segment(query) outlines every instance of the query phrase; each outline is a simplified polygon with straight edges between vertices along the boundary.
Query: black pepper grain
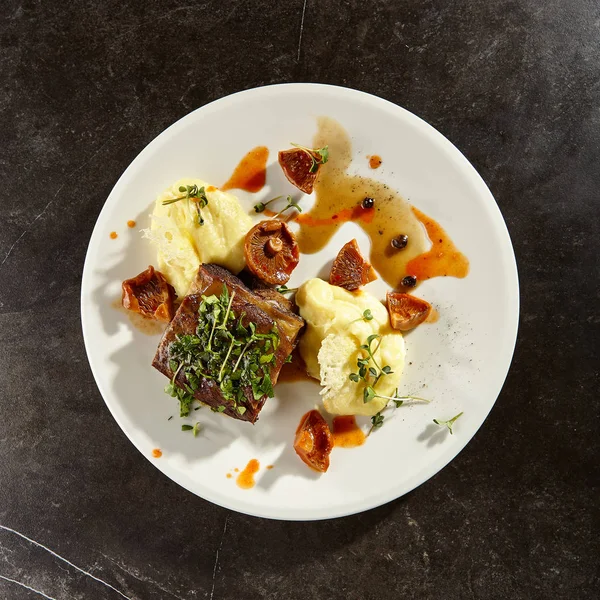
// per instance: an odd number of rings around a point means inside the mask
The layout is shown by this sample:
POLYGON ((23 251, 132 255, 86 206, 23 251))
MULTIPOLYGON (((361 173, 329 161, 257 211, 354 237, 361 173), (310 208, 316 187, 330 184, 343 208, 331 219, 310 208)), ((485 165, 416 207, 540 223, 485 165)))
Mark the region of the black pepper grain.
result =
POLYGON ((374 205, 374 199, 370 197, 365 197, 362 202, 362 208, 367 209, 371 209, 374 205))
POLYGON ((407 276, 403 278, 401 282, 402 286, 411 288, 415 286, 417 282, 417 278, 415 276, 411 275, 407 275, 407 276))
POLYGON ((408 243, 408 236, 404 234, 402 234, 397 236, 397 237, 392 239, 391 244, 393 248, 400 250, 406 248, 406 247, 408 243))

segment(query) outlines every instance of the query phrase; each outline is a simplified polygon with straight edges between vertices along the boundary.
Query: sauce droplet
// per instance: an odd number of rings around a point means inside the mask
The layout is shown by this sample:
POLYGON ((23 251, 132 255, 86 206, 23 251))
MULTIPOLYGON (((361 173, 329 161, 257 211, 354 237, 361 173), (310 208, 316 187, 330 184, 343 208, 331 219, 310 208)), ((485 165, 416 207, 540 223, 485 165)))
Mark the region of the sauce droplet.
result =
POLYGON ((136 225, 136 221, 134 220, 128 220, 127 222, 127 226, 130 228, 134 228, 136 225))
POLYGON ((378 155, 373 155, 367 157, 369 160, 369 167, 372 169, 376 169, 380 167, 382 163, 382 158, 378 155))
POLYGON ((256 459, 251 459, 248 463, 244 470, 238 475, 236 482, 239 487, 243 489, 249 489, 254 487, 255 483, 254 476, 258 471, 260 467, 259 461, 256 459))
POLYGON ((353 415, 346 416, 338 416, 333 419, 333 429, 332 434, 335 447, 352 448, 364 444, 366 437, 365 433, 359 428, 353 415))
POLYGON ((110 238, 114 240, 115 239, 119 236, 118 235, 115 231, 112 231, 110 234, 110 238))
POLYGON ((227 473, 226 476, 228 478, 232 478, 232 474, 231 473, 227 473))
POLYGON ((269 151, 267 147, 263 146, 258 146, 247 153, 238 164, 230 178, 221 188, 224 191, 232 189, 241 189, 253 193, 260 191, 264 186, 266 182, 266 167, 269 151))
POLYGON ((156 448, 152 450, 152 456, 155 458, 159 458, 162 456, 162 452, 160 449, 156 448))
POLYGON ((432 244, 431 248, 426 252, 415 257, 408 262, 406 267, 407 273, 421 281, 438 276, 450 276, 460 278, 466 277, 469 271, 469 261, 458 249, 442 227, 433 219, 416 208, 412 207, 413 213, 424 226, 432 244))
POLYGON ((269 470, 274 468, 274 465, 269 465, 265 467, 267 468, 265 469, 268 469, 269 470))

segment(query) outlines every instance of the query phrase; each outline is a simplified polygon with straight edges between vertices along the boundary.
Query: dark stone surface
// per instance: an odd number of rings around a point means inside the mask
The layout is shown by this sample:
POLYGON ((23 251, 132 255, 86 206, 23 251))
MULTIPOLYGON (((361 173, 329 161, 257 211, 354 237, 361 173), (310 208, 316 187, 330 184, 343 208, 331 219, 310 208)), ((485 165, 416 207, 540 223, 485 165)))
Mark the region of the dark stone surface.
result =
POLYGON ((252 1, 161 2, 4 0, 0 16, 0 108, 2 205, 0 209, 0 452, 0 525, 26 534, 118 590, 121 594, 8 530, 0 528, 0 598, 20 599, 42 597, 4 578, 16 580, 57 599, 166 599, 221 598, 339 599, 394 598, 487 599, 598 598, 598 496, 598 264, 600 164, 600 5, 593 0, 403 1, 252 1), (514 363, 498 403, 477 436, 451 465, 405 498, 359 516, 307 524, 266 521, 231 513, 195 497, 161 475, 128 441, 106 409, 87 365, 79 320, 79 292, 85 249, 97 215, 114 182, 140 150, 169 124, 198 106, 234 91, 287 80, 326 82, 357 88, 390 99, 426 119, 453 141, 475 165, 497 198, 511 233, 520 270, 523 312, 514 363))

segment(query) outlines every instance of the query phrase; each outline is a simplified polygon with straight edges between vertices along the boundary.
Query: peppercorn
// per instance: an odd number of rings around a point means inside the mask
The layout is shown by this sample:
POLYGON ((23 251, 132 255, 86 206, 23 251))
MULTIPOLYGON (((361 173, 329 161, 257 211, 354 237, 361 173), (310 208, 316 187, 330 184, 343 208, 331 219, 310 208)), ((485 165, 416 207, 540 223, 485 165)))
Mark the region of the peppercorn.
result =
POLYGON ((415 286, 417 282, 417 278, 412 275, 408 275, 402 279, 401 284, 405 287, 413 287, 415 286))
POLYGON ((395 238, 392 239, 391 243, 392 247, 399 250, 403 249, 407 246, 408 240, 408 236, 404 234, 400 234, 395 238))
POLYGON ((374 205, 374 199, 370 197, 365 197, 362 202, 362 208, 367 209, 371 209, 374 205))

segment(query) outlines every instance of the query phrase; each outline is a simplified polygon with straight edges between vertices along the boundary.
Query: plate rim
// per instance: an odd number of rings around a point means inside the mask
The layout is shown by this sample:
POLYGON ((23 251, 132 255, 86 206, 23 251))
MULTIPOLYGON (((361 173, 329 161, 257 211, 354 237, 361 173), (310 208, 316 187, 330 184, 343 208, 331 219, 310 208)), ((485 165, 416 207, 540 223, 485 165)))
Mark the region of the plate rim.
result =
POLYGON ((500 396, 513 361, 517 338, 520 316, 520 290, 516 257, 506 222, 492 193, 480 174, 462 152, 438 130, 423 119, 406 109, 390 101, 366 92, 342 86, 316 83, 283 83, 252 88, 236 92, 209 102, 185 114, 163 130, 146 145, 129 164, 117 180, 105 200, 94 224, 86 252, 82 274, 80 298, 80 316, 86 356, 97 387, 111 414, 127 438, 150 463, 167 477, 194 495, 219 506, 247 515, 274 520, 299 521, 327 520, 356 514, 379 507, 405 496, 437 474, 461 453, 480 429, 500 396), (91 339, 85 308, 91 268, 91 252, 92 242, 99 233, 97 228, 113 194, 153 149, 185 126, 185 122, 197 113, 215 110, 236 102, 241 98, 280 92, 285 90, 336 93, 364 100, 389 112, 399 112, 428 133, 460 162, 480 195, 487 196, 487 208, 493 218, 498 234, 506 245, 508 261, 506 267, 507 276, 512 280, 509 301, 512 309, 507 313, 510 329, 510 354, 507 349, 506 365, 498 375, 500 387, 479 425, 438 461, 427 465, 413 483, 403 485, 403 490, 385 494, 374 501, 365 502, 361 500, 348 503, 343 509, 318 515, 323 509, 279 509, 275 511, 270 507, 268 511, 252 510, 238 506, 219 493, 202 495, 190 488, 177 471, 166 473, 156 459, 151 458, 136 440, 111 405, 110 394, 106 391, 90 353, 91 339))

